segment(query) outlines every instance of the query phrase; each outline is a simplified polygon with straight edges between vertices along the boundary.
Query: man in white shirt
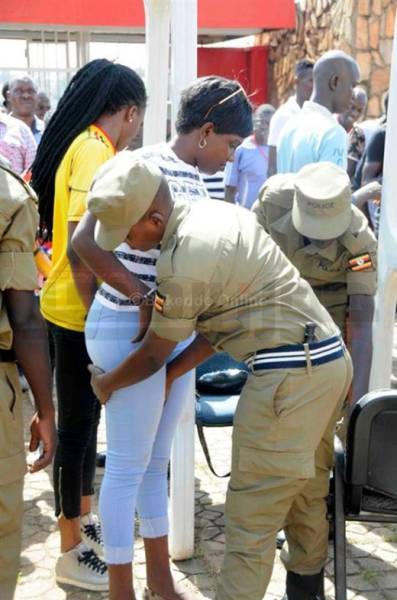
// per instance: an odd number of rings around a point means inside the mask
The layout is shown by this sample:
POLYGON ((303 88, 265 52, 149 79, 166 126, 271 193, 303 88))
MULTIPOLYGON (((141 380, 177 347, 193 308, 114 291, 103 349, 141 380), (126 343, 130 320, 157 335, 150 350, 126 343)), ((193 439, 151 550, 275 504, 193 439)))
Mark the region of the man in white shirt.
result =
POLYGON ((304 102, 309 99, 312 93, 313 85, 313 61, 306 58, 297 62, 295 68, 295 77, 294 81, 295 87, 295 95, 291 96, 287 101, 278 108, 272 118, 270 125, 268 141, 269 151, 269 162, 268 175, 270 176, 276 173, 277 159, 277 148, 281 132, 288 120, 293 116, 299 113, 304 102))
POLYGON ((334 119, 333 113, 343 113, 352 104, 353 90, 360 78, 359 68, 355 60, 344 52, 337 50, 333 50, 324 54, 315 64, 313 72, 313 92, 310 101, 305 102, 299 114, 289 120, 282 131, 277 154, 277 169, 278 173, 298 172, 305 164, 328 161, 346 169, 347 165, 347 134, 343 127, 334 119))

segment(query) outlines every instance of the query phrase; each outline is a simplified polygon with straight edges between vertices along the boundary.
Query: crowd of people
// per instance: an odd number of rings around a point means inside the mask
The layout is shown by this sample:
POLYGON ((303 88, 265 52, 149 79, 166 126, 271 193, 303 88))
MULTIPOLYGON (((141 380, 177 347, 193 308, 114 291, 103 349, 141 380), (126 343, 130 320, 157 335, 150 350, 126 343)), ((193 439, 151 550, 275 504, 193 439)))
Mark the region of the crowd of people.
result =
POLYGON ((134 149, 145 117, 147 94, 143 80, 130 68, 102 59, 89 62, 74 75, 49 120, 49 100, 27 75, 11 81, 3 88, 4 112, 0 113, 0 280, 1 284, 0 379, 2 398, 0 484, 0 598, 12 600, 18 572, 23 508, 22 491, 25 464, 17 363, 28 381, 37 409, 32 421, 30 449, 39 455, 29 468, 33 473, 52 463, 55 509, 60 537, 60 552, 55 571, 56 581, 92 591, 109 590, 111 600, 133 600, 134 517, 137 511, 146 554, 146 599, 189 600, 195 596, 172 579, 168 552, 167 477, 173 435, 191 389, 194 368, 219 350, 247 363, 249 371, 234 420, 231 476, 226 501, 226 548, 217 590, 218 600, 263 599, 271 574, 278 530, 284 529, 287 543, 281 553, 287 571, 285 600, 324 600, 323 572, 328 546, 326 507, 334 434, 338 420, 341 438, 351 406, 367 391, 372 349, 373 298, 376 291, 376 254, 386 117, 364 122, 367 100, 356 61, 343 52, 332 50, 314 62, 305 59, 296 63, 295 94, 276 110, 269 103, 254 108, 240 83, 213 75, 193 82, 181 95, 174 138, 158 145, 134 149), (97 431, 102 403, 106 412, 106 465, 99 498, 99 518, 93 511, 97 431), (51 244, 51 262, 37 303, 37 275, 34 258, 51 244), (56 387, 57 427, 51 395, 53 374, 56 387))

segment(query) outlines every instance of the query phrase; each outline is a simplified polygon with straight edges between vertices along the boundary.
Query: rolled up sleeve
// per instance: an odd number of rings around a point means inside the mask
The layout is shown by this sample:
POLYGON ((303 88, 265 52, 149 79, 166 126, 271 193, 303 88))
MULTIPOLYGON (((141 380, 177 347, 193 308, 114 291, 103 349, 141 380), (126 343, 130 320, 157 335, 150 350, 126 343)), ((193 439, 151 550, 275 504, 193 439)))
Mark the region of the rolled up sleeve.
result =
POLYGON ((0 241, 0 290, 11 289, 31 291, 37 287, 37 270, 35 265, 33 253, 38 216, 33 201, 27 199, 18 209, 10 219, 8 228, 4 232, 0 241))
POLYGON ((10 252, 0 252, 0 290, 10 289, 31 291, 37 288, 37 273, 33 255, 32 253, 10 252))
POLYGON ((159 286, 156 295, 150 328, 158 336, 162 338, 177 342, 181 341, 187 338, 194 332, 198 318, 211 304, 211 300, 207 283, 188 278, 174 277, 159 282, 159 286))
POLYGON ((375 295, 377 287, 377 275, 375 270, 371 270, 364 272, 348 272, 347 277, 347 291, 348 295, 375 295))

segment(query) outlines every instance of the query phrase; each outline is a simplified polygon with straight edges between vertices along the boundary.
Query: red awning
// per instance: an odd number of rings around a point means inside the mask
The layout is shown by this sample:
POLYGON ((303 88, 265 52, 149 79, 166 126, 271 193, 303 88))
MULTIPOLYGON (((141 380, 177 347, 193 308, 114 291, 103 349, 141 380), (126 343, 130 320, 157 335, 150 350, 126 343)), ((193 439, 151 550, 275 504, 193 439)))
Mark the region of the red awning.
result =
MULTIPOLYGON (((0 0, 0 25, 13 26, 50 26, 85 27, 104 30, 116 28, 123 31, 142 31, 144 27, 144 15, 143 0, 41 0, 37 1, 27 0, 0 0)), ((295 0, 226 0, 222 3, 218 0, 198 0, 198 21, 200 33, 212 33, 228 35, 232 32, 248 33, 261 31, 265 29, 295 28, 295 0)))

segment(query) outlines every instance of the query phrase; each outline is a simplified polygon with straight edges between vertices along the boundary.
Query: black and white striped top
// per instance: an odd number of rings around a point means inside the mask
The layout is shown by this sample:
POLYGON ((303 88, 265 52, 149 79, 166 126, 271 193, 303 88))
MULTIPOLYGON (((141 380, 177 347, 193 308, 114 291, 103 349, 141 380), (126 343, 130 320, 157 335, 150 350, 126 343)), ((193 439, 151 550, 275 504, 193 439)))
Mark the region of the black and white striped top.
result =
MULTIPOLYGON (((209 198, 207 190, 197 169, 179 159, 168 144, 164 143, 140 149, 135 151, 140 157, 154 162, 164 174, 167 180, 173 200, 182 199, 191 202, 209 198)), ((144 252, 133 249, 126 243, 122 243, 114 252, 116 256, 129 271, 133 273, 152 290, 156 284, 156 263, 160 253, 159 248, 144 252)), ((131 300, 104 282, 100 287, 96 295, 97 300, 107 307, 115 310, 128 311, 138 310, 131 300)))
POLYGON ((202 174, 202 178, 205 185, 210 198, 217 200, 224 200, 225 194, 225 170, 219 171, 212 175, 202 174))

